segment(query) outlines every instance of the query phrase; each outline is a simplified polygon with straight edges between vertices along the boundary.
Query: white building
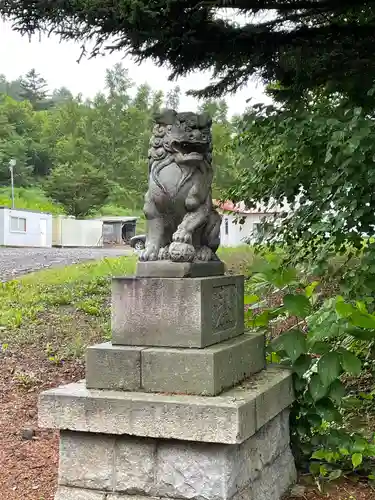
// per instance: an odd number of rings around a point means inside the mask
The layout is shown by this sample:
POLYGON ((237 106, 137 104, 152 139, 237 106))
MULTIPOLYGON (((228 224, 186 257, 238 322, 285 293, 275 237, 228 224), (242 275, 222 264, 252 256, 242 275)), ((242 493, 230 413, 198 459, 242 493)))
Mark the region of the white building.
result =
POLYGON ((47 213, 40 212, 23 209, 13 209, 6 207, 0 207, 0 246, 44 247, 52 247, 52 215, 47 213))
POLYGON ((221 231, 220 229, 221 246, 226 247, 236 247, 251 242, 254 237, 257 225, 261 223, 265 219, 273 217, 276 213, 281 212, 279 208, 267 207, 260 205, 253 209, 247 209, 243 203, 235 204, 229 201, 222 203, 216 202, 214 199, 214 203, 222 216, 221 231))

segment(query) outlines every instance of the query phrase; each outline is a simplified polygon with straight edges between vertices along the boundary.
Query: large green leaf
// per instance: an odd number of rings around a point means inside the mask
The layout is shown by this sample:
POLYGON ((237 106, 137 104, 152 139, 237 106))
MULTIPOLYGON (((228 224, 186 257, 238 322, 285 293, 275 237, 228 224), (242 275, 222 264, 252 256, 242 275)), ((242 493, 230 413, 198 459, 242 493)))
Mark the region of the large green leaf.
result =
POLYGON ((338 405, 341 406, 342 402, 342 399, 345 397, 346 391, 344 386, 340 380, 335 380, 331 385, 329 389, 329 393, 328 395, 331 400, 338 405))
POLYGON ((319 284, 319 282, 317 281, 315 281, 311 283, 305 288, 305 294, 307 298, 311 298, 312 297, 314 292, 316 288, 319 284))
POLYGON ((343 475, 343 471, 340 469, 336 469, 329 473, 328 478, 330 481, 334 481, 338 479, 343 475))
POLYGON ((296 316, 303 318, 307 317, 311 312, 311 304, 309 300, 305 295, 297 294, 288 294, 284 296, 284 305, 287 310, 291 315, 296 316))
POLYGON ((369 329, 375 329, 375 316, 369 314, 363 313, 359 311, 355 311, 351 316, 351 323, 355 326, 362 328, 369 329))
POLYGON ((281 335, 276 339, 272 343, 273 348, 276 352, 281 351, 285 351, 293 363, 303 354, 306 353, 306 341, 304 333, 297 329, 295 330, 291 330, 281 335))
POLYGON ((258 295, 252 294, 254 295, 245 295, 244 298, 244 304, 247 305, 251 305, 256 303, 259 302, 260 299, 258 295))
POLYGON ((339 300, 336 304, 336 311, 339 315, 340 316, 345 318, 349 317, 354 314, 357 310, 350 304, 340 301, 339 300))
POLYGON ((341 364, 344 371, 350 374, 355 375, 359 375, 361 372, 361 362, 354 354, 349 351, 342 349, 340 355, 341 353, 341 364))
POLYGON ((360 340, 370 341, 374 339, 375 337, 375 330, 367 330, 362 328, 356 327, 352 326, 354 327, 350 327, 345 330, 345 333, 354 337, 360 340))
POLYGON ((356 306, 359 311, 365 314, 368 314, 368 310, 366 305, 365 302, 361 301, 356 301, 356 306))
POLYGON ((311 378, 309 386, 309 391, 314 401, 318 401, 326 396, 328 391, 328 386, 324 385, 318 374, 314 374, 311 378))
POLYGON ((317 365, 318 373, 324 385, 328 387, 332 382, 338 378, 341 372, 340 355, 335 352, 330 352, 322 356, 317 365))
POLYGON ((352 451, 356 453, 361 453, 365 451, 368 447, 368 443, 365 438, 363 438, 359 436, 355 436, 354 441, 352 447, 352 451))
POLYGON ((311 412, 307 414, 308 423, 309 422, 312 426, 317 427, 318 427, 322 424, 322 420, 321 416, 315 413, 311 413, 311 412))
POLYGON ((271 282, 278 288, 282 288, 287 285, 289 285, 295 280, 296 276, 296 271, 295 269, 290 267, 285 267, 287 268, 282 268, 273 271, 273 276, 272 274, 271 282))
POLYGON ((268 326, 269 322, 269 312, 270 311, 266 310, 260 313, 260 314, 249 320, 249 323, 253 328, 262 327, 268 326))
POLYGON ((299 356, 292 366, 293 371, 300 377, 302 378, 303 375, 307 372, 311 365, 312 360, 310 356, 306 354, 301 354, 303 355, 299 356))
POLYGON ((330 453, 323 449, 319 449, 314 452, 311 457, 312 459, 321 460, 326 460, 327 454, 328 453, 330 453))
POLYGON ((327 342, 320 341, 313 343, 311 340, 310 344, 310 348, 309 350, 315 354, 322 355, 327 354, 329 351, 330 353, 331 345, 327 342))
POLYGON ((352 455, 352 464, 354 469, 359 467, 362 463, 363 459, 363 455, 360 453, 356 453, 352 455))
POLYGON ((326 398, 324 398, 319 401, 316 405, 316 410, 319 415, 325 420, 328 422, 340 422, 342 419, 340 414, 330 399, 326 398))

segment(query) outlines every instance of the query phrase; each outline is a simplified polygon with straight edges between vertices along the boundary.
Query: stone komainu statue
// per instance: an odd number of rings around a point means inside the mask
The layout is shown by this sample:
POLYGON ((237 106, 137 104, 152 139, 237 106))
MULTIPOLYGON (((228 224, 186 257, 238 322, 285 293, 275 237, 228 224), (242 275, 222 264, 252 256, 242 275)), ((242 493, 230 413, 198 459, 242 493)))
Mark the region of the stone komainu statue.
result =
POLYGON ((149 185, 145 200, 144 211, 148 224, 146 243, 145 249, 140 256, 140 260, 151 261, 167 259, 178 262, 205 261, 218 260, 215 253, 220 243, 220 233, 221 217, 212 206, 212 191, 211 187, 213 178, 212 155, 211 120, 207 114, 178 113, 173 110, 165 110, 155 117, 155 123, 149 149, 149 185))

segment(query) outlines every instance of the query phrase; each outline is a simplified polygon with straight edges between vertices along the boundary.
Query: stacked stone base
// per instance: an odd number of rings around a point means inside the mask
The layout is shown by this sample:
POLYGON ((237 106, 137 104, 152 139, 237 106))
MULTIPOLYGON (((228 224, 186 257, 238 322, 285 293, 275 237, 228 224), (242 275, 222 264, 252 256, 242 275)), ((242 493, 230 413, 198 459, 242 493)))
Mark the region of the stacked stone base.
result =
POLYGON ((289 445, 288 408, 294 400, 291 372, 275 367, 265 367, 265 351, 264 334, 244 332, 244 281, 242 276, 222 276, 222 263, 214 263, 209 268, 204 264, 155 263, 137 266, 141 278, 114 278, 112 298, 112 342, 93 346, 87 350, 86 380, 44 392, 39 402, 39 422, 41 426, 60 430, 60 457, 58 487, 55 500, 149 500, 156 499, 201 500, 279 500, 295 480, 295 468, 289 445))
POLYGON ((108 500, 123 499, 146 500, 152 498, 224 500, 279 500, 295 479, 294 461, 289 448, 288 421, 288 411, 285 410, 263 427, 254 435, 240 444, 231 445, 211 443, 182 442, 182 441, 107 435, 66 431, 61 433, 59 479, 59 486, 55 500, 108 500))
POLYGON ((142 392, 128 392, 87 389, 85 383, 71 384, 47 391, 41 395, 39 410, 39 422, 44 427, 60 429, 60 448, 59 485, 55 500, 110 500, 125 498, 137 500, 141 498, 175 498, 190 500, 279 500, 295 479, 294 461, 289 448, 288 406, 294 401, 290 372, 274 367, 269 367, 242 384, 216 397, 181 395, 149 394, 142 392))

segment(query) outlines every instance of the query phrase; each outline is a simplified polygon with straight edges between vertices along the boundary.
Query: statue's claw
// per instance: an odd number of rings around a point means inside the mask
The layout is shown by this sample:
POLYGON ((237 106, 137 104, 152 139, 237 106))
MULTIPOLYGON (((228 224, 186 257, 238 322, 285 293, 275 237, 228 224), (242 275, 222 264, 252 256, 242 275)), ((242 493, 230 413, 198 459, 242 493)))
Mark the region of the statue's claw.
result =
POLYGON ((190 245, 192 244, 192 234, 184 229, 179 227, 173 235, 173 241, 176 242, 182 243, 186 243, 190 245))
POLYGON ((212 250, 209 247, 205 246, 204 246, 197 249, 196 250, 196 260, 201 261, 207 262, 208 261, 214 260, 214 254, 212 250))
POLYGON ((166 247, 161 248, 158 255, 158 260, 168 260, 170 256, 169 251, 169 246, 164 246, 166 247))
POLYGON ((155 245, 148 245, 141 253, 139 259, 141 261, 154 261, 158 260, 159 250, 159 248, 155 245))

